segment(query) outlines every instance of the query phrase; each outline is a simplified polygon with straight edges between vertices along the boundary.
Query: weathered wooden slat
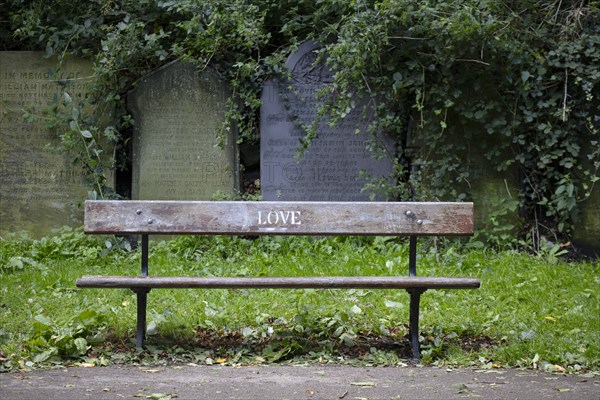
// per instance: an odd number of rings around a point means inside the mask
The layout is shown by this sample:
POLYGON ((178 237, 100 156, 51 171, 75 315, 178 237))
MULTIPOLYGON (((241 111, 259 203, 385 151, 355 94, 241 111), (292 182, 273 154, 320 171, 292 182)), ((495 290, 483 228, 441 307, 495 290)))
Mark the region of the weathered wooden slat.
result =
POLYGON ((210 235, 229 234, 285 235, 416 235, 420 236, 435 235, 469 235, 473 233, 473 204, 454 202, 295 202, 151 201, 85 201, 85 233, 176 234, 206 234, 210 235))
POLYGON ((441 277, 426 277, 368 276, 348 277, 344 276, 326 277, 168 277, 112 276, 84 276, 76 281, 76 287, 95 288, 229 288, 369 288, 376 288, 381 289, 388 288, 407 289, 411 288, 432 289, 472 289, 480 287, 480 280, 471 278, 441 277))

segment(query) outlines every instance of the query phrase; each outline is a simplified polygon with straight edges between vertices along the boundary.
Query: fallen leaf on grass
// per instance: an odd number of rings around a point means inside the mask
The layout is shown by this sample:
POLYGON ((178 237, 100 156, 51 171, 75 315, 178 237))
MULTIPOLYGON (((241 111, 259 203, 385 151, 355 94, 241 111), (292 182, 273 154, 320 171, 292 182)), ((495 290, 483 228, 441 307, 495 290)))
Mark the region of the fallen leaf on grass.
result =
POLYGON ((376 386, 376 383, 374 382, 351 382, 351 385, 354 386, 368 387, 372 387, 376 386))
POLYGON ((94 363, 86 362, 76 364, 80 367, 85 368, 90 368, 95 367, 95 365, 94 363))
POLYGON ((559 365, 554 365, 553 368, 554 366, 554 371, 562 373, 566 372, 566 369, 563 367, 559 365))

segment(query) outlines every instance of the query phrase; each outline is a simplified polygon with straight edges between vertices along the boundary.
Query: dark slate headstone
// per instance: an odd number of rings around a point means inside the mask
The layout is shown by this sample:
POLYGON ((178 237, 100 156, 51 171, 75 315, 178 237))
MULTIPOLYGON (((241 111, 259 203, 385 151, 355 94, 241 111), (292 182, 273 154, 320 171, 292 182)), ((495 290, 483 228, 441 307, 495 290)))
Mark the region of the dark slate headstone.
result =
POLYGON ((136 87, 128 96, 128 106, 134 116, 135 124, 133 147, 133 169, 132 198, 147 200, 210 200, 219 193, 230 195, 237 189, 237 156, 234 133, 228 131, 224 147, 217 146, 218 132, 225 118, 226 104, 229 94, 227 86, 210 70, 199 72, 193 64, 176 61, 157 70, 137 82, 136 87))
POLYGON ((306 42, 286 61, 286 67, 292 74, 291 80, 272 80, 265 83, 262 94, 261 121, 261 190, 263 200, 304 201, 366 201, 370 199, 370 192, 361 190, 368 181, 365 177, 361 177, 361 170, 365 171, 368 177, 390 179, 393 171, 394 140, 383 135, 374 136, 364 132, 372 119, 362 111, 367 100, 355 99, 356 107, 337 125, 331 126, 325 117, 317 127, 317 135, 300 159, 296 157, 301 146, 300 140, 307 135, 303 126, 309 126, 316 119, 318 107, 327 98, 318 98, 319 92, 332 79, 332 74, 323 63, 316 64, 318 44, 306 42), (388 155, 378 159, 374 158, 379 149, 388 155))
POLYGON ((56 66, 56 60, 46 59, 43 52, 0 52, 0 236, 23 231, 36 238, 50 234, 54 229, 67 225, 75 226, 82 223, 83 212, 80 205, 86 197, 88 188, 84 185, 81 169, 72 163, 72 157, 64 152, 52 152, 47 150, 47 145, 59 145, 59 139, 45 127, 42 118, 29 123, 23 116, 25 111, 39 114, 58 93, 57 77, 66 84, 66 90, 76 102, 85 95, 93 74, 91 62, 79 59, 71 59, 64 62, 60 74, 54 75, 50 70, 56 66))

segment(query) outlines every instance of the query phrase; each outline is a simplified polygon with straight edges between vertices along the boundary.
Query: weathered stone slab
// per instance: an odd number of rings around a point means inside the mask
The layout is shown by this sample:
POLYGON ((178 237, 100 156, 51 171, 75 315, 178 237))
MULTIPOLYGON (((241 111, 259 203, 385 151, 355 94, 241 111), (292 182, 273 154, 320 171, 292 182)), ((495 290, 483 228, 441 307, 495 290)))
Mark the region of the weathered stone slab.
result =
MULTIPOLYGON (((520 189, 518 171, 515 165, 504 171, 498 171, 496 164, 485 156, 486 152, 496 149, 497 145, 494 136, 487 135, 480 127, 469 125, 454 119, 448 123, 460 128, 448 137, 450 151, 460 155, 462 161, 465 165, 468 175, 462 183, 453 183, 457 193, 464 193, 468 194, 463 200, 474 202, 476 229, 492 228, 491 218, 495 218, 499 226, 506 227, 505 231, 510 231, 509 227, 518 224, 519 219, 517 202, 520 195, 520 189)), ((410 132, 407 142, 411 161, 416 164, 420 164, 422 158, 429 154, 426 141, 416 136, 414 132, 410 132)), ((431 188, 432 177, 436 172, 426 167, 420 171, 421 192, 425 193, 425 197, 418 200, 436 200, 427 196, 431 188)), ((440 200, 456 200, 449 196, 440 200)))
POLYGON ((505 227, 505 231, 512 231, 508 226, 515 226, 518 219, 518 203, 519 195, 518 174, 516 168, 511 168, 506 171, 497 171, 496 166, 481 153, 472 148, 468 155, 468 164, 469 180, 466 189, 472 195, 466 199, 475 203, 475 224, 477 228, 492 228, 492 216, 498 223, 498 228, 505 227))
POLYGON ((59 145, 59 139, 45 127, 41 118, 31 122, 24 118, 25 111, 38 115, 59 92, 57 80, 66 85, 66 90, 76 102, 83 98, 92 79, 92 64, 79 58, 65 61, 58 76, 50 71, 56 66, 56 60, 44 58, 44 52, 18 52, 8 51, 0 53, 0 236, 27 230, 32 237, 39 237, 50 234, 53 229, 66 225, 76 226, 83 222, 83 213, 81 204, 86 197, 87 189, 83 182, 82 171, 73 163, 70 155, 47 150, 47 145, 59 145))
POLYGON ((360 175, 362 169, 369 177, 390 179, 393 171, 394 140, 383 135, 374 136, 364 132, 371 121, 371 116, 363 114, 363 106, 367 104, 365 99, 355 99, 357 106, 338 124, 330 127, 328 118, 323 119, 317 129, 317 135, 303 155, 297 160, 298 151, 302 148, 300 140, 306 136, 306 130, 302 127, 311 125, 317 116, 319 104, 328 100, 319 93, 332 78, 332 74, 324 64, 315 64, 318 45, 312 42, 306 42, 286 61, 286 67, 292 74, 291 81, 272 80, 265 83, 262 94, 261 123, 261 188, 263 200, 304 201, 364 201, 370 199, 370 192, 361 190, 368 181, 360 175), (384 154, 384 158, 374 159, 379 154, 384 154), (356 134, 357 129, 363 133, 356 134))
POLYGON ((232 194, 237 187, 237 155, 234 132, 229 131, 223 148, 217 146, 218 132, 224 119, 229 92, 227 86, 210 70, 199 72, 194 65, 177 61, 163 67, 141 79, 128 97, 128 105, 134 117, 135 123, 133 146, 133 170, 132 197, 136 199, 157 200, 210 200, 218 193, 232 194))
POLYGON ((582 212, 574 228, 574 232, 573 243, 577 246, 586 254, 600 256, 600 186, 597 181, 591 193, 587 199, 580 203, 582 212))
POLYGON ((600 255, 600 190, 596 189, 592 194, 582 205, 582 213, 580 222, 576 225, 575 243, 584 249, 587 253, 592 254, 600 255))

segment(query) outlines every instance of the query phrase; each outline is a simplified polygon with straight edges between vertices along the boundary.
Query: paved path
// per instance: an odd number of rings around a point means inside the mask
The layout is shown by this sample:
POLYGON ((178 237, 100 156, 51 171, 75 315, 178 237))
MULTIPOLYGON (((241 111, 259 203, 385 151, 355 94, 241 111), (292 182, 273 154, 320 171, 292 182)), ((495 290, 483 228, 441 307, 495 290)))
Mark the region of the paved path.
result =
POLYGON ((120 367, 70 368, 22 373, 0 374, 0 399, 62 400, 139 398, 144 399, 341 399, 349 400, 366 399, 458 399, 479 397, 485 399, 563 399, 600 400, 600 376, 591 377, 558 375, 526 370, 501 370, 444 369, 428 367, 382 368, 360 368, 356 367, 311 365, 307 366, 268 366, 246 367, 202 366, 142 367, 131 366, 120 367))

